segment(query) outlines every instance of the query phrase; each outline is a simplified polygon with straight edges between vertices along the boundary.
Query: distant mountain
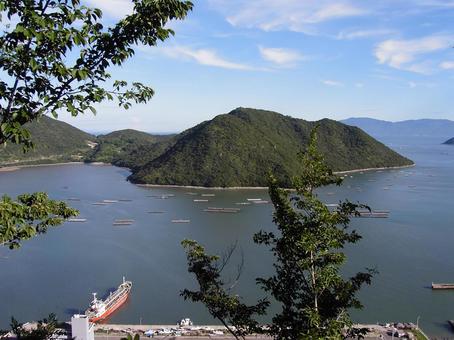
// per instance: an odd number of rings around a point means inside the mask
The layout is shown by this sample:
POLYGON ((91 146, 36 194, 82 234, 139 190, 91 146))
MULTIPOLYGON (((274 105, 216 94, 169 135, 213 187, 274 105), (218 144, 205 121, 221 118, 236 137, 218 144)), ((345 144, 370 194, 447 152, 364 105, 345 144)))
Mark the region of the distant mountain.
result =
POLYGON ((155 158, 164 152, 168 146, 170 146, 175 135, 153 135, 140 131, 129 129, 116 131, 105 135, 98 136, 97 141, 97 145, 89 156, 85 157, 87 162, 101 162, 110 163, 119 166, 132 168, 141 166, 155 158))
POLYGON ((447 138, 454 135, 454 121, 443 119, 429 119, 409 120, 397 122, 392 122, 367 118, 349 118, 340 122, 352 126, 356 126, 362 129, 369 134, 375 137, 390 136, 439 136, 442 138, 447 138))
POLYGON ((454 138, 452 138, 450 139, 443 143, 443 144, 450 145, 454 145, 454 138))
POLYGON ((82 161, 95 145, 96 137, 80 130, 66 123, 44 116, 39 119, 39 120, 26 125, 31 133, 33 143, 35 144, 35 148, 24 154, 21 146, 8 143, 6 147, 0 147, 0 164, 7 165, 50 163, 57 163, 73 161, 82 161))
POLYGON ((319 123, 319 147, 331 167, 336 171, 369 168, 411 165, 412 161, 408 160, 374 139, 358 128, 349 126, 329 119, 324 119, 318 122, 310 122, 269 111, 239 108, 227 114, 220 115, 209 121, 204 122, 178 135, 174 144, 162 154, 141 167, 135 167, 129 179, 134 182, 139 183, 227 187, 238 186, 266 186, 268 170, 272 170, 284 185, 289 185, 291 177, 297 174, 300 166, 296 156, 308 143, 311 129, 319 123))

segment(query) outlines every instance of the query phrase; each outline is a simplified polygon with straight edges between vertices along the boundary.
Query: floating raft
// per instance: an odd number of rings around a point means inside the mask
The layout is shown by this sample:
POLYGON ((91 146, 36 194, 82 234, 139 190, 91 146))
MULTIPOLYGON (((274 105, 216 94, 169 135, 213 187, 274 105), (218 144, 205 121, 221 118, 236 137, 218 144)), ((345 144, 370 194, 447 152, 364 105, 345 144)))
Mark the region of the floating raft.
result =
POLYGON ((437 290, 443 290, 450 289, 454 289, 454 283, 432 283, 432 289, 437 290))
POLYGON ((270 201, 264 200, 256 200, 252 202, 255 204, 266 204, 270 203, 270 201))
POLYGON ((262 199, 260 198, 247 198, 247 201, 262 201, 262 199))
POLYGON ((148 211, 149 214, 159 214, 166 213, 164 211, 148 211))
POLYGON ((92 205, 100 205, 104 206, 110 204, 106 202, 94 202, 96 203, 92 203, 92 205))
POLYGON ((135 221, 132 219, 118 219, 113 222, 114 227, 115 226, 124 225, 130 225, 135 221))
POLYGON ((240 211, 242 209, 238 208, 230 208, 212 207, 208 207, 208 208, 203 210, 206 212, 221 213, 236 213, 240 211))
POLYGON ((239 202, 234 204, 238 205, 249 205, 252 203, 250 202, 239 202))
POLYGON ((190 220, 188 219, 175 219, 170 221, 173 223, 190 223, 190 220))
POLYGON ((195 199, 192 201, 197 202, 209 202, 209 200, 207 199, 195 199))
POLYGON ((114 200, 106 199, 101 202, 106 203, 117 203, 118 201, 119 200, 114 200))
POLYGON ((173 197, 176 195, 172 194, 165 194, 161 195, 149 195, 146 197, 152 197, 158 199, 167 199, 171 197, 173 197))
POLYGON ((365 211, 361 210, 362 211, 358 211, 359 214, 360 215, 355 217, 366 218, 388 218, 389 216, 389 211, 383 210, 370 211, 366 210, 365 211))
POLYGON ((68 201, 80 201, 80 198, 77 198, 71 197, 66 199, 68 201))
POLYGON ((130 202, 133 200, 131 199, 120 199, 117 201, 124 202, 130 202))
POLYGON ((85 222, 88 220, 84 218, 71 218, 66 221, 68 222, 85 222))

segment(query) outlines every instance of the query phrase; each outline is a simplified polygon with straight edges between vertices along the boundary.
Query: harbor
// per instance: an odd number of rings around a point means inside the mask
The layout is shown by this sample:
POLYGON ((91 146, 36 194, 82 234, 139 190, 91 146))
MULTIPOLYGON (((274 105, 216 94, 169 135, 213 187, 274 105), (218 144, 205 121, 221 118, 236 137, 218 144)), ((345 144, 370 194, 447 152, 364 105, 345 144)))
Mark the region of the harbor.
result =
MULTIPOLYGON (((24 192, 46 190, 53 199, 78 198, 67 203, 82 213, 79 217, 87 220, 82 223, 67 223, 24 243, 19 251, 0 250, 1 269, 8 274, 8 280, 1 281, 0 299, 4 308, 0 308, 1 328, 7 328, 11 314, 22 322, 41 319, 54 311, 60 320, 67 320, 74 313, 83 312, 90 301, 90 293, 98 291, 102 297, 124 275, 135 284, 129 302, 107 321, 112 324, 139 324, 142 317, 142 324, 167 325, 184 316, 190 316, 196 324, 212 324, 213 320, 202 306, 185 301, 178 295, 182 289, 192 287, 195 279, 187 273, 187 261, 180 243, 183 239, 197 240, 212 254, 218 254, 237 241, 244 254, 245 270, 236 288, 238 294, 252 301, 263 294, 254 282, 257 277, 266 277, 273 271, 268 249, 253 243, 252 236, 260 230, 273 231, 272 204, 255 204, 247 198, 270 200, 266 190, 219 190, 136 186, 126 181, 128 171, 110 166, 96 167, 79 164, 73 165, 28 168, 0 174, 1 191, 14 197, 24 192), (215 213, 202 211, 207 207, 222 208, 241 207, 240 213, 215 213), (130 226, 112 226, 114 219, 135 219, 130 226), (91 204, 108 199, 120 201, 98 206, 91 204), (177 219, 190 220, 190 223, 171 223, 177 219), (33 290, 22 283, 34 281, 33 290), (195 199, 209 199, 209 203, 192 201, 195 199), (24 303, 29 303, 33 308, 23 310, 24 303), (203 193, 217 196, 201 198, 203 193), (75 283, 69 288, 67 284, 68 279, 75 283), (170 197, 164 200, 148 196, 170 197), (129 198, 133 202, 120 202, 129 198), (68 274, 62 275, 62 267, 68 274), (93 190, 94 181, 98 190, 93 190)), ((350 225, 363 237, 354 247, 345 249, 348 259, 344 272, 350 276, 366 267, 376 268, 379 273, 373 277, 371 286, 365 286, 359 297, 365 309, 352 312, 353 321, 368 324, 383 320, 398 320, 416 323, 416 317, 421 316, 419 324, 428 334, 443 338, 454 337, 454 332, 446 321, 453 319, 454 291, 449 289, 433 290, 430 283, 454 283, 454 265, 451 252, 453 238, 451 198, 454 188, 452 162, 440 167, 445 158, 436 147, 416 151, 427 159, 416 158, 417 168, 359 174, 346 178, 343 186, 328 188, 317 193, 323 202, 334 205, 344 198, 365 204, 377 212, 389 212, 389 218, 353 218, 350 225), (388 185, 391 190, 381 190, 388 185), (429 212, 427 205, 434 206, 429 212)), ((232 271, 237 267, 240 254, 232 257, 232 271)), ((270 316, 277 310, 272 306, 270 316)))

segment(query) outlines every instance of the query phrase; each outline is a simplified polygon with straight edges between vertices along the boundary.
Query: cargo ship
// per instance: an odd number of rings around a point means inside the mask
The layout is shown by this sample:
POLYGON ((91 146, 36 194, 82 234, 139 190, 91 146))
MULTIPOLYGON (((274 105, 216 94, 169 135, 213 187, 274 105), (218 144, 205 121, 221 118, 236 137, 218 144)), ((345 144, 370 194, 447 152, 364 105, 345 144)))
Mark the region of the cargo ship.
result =
POLYGON ((125 278, 123 276, 123 283, 120 284, 116 291, 110 293, 110 295, 104 300, 97 299, 96 294, 97 293, 93 293, 93 300, 90 304, 89 308, 86 310, 85 315, 89 317, 89 322, 97 322, 102 320, 106 318, 110 315, 122 305, 127 299, 131 290, 132 286, 132 281, 125 281, 125 278))

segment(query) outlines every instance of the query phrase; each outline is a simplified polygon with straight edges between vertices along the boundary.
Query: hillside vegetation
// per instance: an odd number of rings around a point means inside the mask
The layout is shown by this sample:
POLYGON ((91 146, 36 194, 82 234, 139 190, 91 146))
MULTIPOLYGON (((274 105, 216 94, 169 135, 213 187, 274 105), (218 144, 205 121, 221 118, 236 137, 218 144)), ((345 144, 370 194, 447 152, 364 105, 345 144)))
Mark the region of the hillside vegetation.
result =
POLYGON ((282 115, 275 112, 243 108, 239 108, 227 114, 220 115, 209 121, 204 122, 178 135, 174 144, 162 154, 141 167, 136 167, 129 179, 134 182, 139 183, 227 187, 238 186, 266 186, 268 170, 273 171, 283 184, 289 185, 290 179, 299 171, 299 163, 296 156, 308 143, 310 130, 319 123, 319 147, 331 167, 337 171, 341 171, 365 168, 386 167, 411 165, 412 161, 406 159, 371 137, 358 128, 327 119, 316 122, 310 122, 282 115))
POLYGON ((35 148, 24 153, 21 146, 9 144, 0 148, 0 164, 5 165, 53 163, 76 161, 83 161, 88 153, 92 150, 96 141, 96 137, 80 130, 66 123, 44 116, 37 121, 25 125, 31 133, 32 138, 35 148))
POLYGON ((86 161, 91 162, 103 162, 125 167, 132 168, 140 167, 163 153, 173 140, 174 135, 153 135, 139 131, 130 129, 126 129, 99 136, 97 139, 97 145, 91 154, 86 157, 86 161))

